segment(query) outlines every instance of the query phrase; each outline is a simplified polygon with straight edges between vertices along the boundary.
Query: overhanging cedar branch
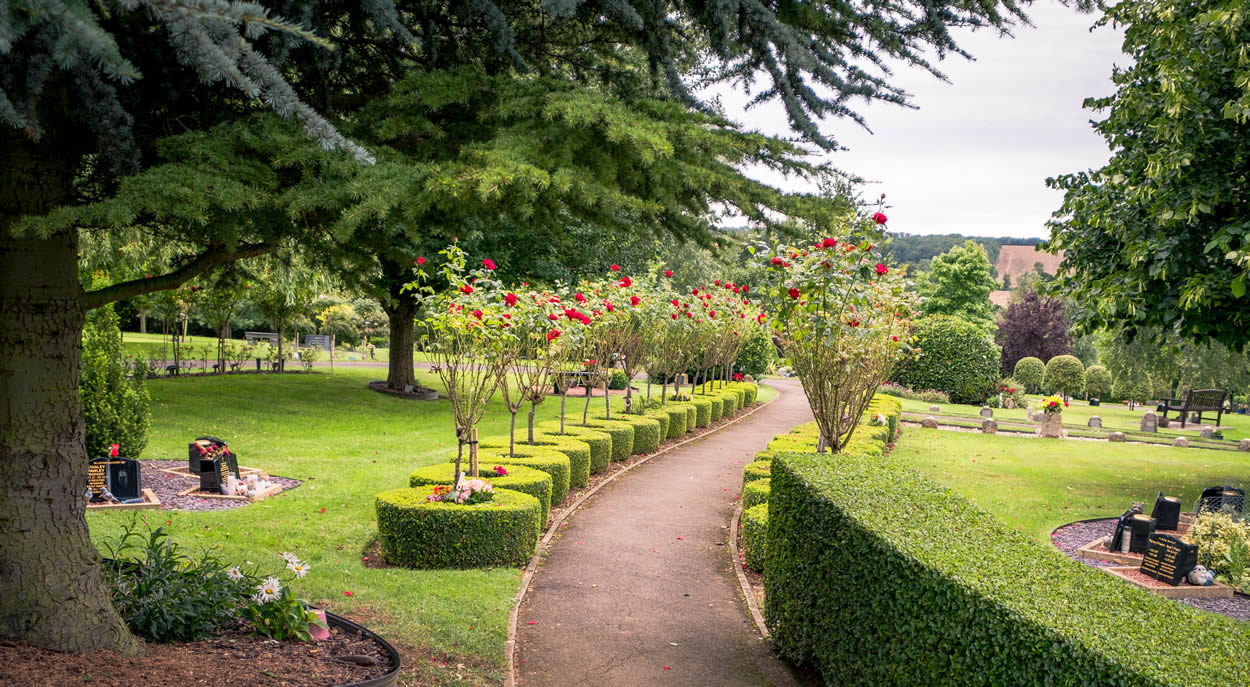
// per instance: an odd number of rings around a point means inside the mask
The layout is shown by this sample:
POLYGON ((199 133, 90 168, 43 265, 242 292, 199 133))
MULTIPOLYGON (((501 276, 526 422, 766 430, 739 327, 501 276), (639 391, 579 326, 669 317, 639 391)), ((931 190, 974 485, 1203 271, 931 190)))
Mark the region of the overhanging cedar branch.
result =
POLYGON ((191 279, 217 266, 242 259, 259 256, 271 252, 277 247, 276 243, 243 244, 231 250, 222 244, 215 244, 186 264, 168 274, 123 282, 85 293, 85 303, 88 310, 100 307, 115 301, 158 291, 174 289, 191 279))

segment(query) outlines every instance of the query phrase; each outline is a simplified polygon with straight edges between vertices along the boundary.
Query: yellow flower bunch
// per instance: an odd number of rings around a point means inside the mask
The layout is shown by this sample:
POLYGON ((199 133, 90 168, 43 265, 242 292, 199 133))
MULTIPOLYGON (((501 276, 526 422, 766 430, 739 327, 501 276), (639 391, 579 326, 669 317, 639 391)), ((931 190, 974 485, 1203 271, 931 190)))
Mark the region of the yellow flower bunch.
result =
POLYGON ((1062 412, 1063 408, 1068 405, 1059 395, 1053 395, 1040 400, 1040 409, 1046 413, 1053 413, 1062 412))

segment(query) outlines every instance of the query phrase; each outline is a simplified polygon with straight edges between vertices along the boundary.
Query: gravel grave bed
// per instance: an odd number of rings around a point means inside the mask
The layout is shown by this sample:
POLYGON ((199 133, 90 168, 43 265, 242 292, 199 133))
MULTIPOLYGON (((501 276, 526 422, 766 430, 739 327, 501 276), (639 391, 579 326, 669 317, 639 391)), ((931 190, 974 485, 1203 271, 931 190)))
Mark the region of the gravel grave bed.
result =
MULTIPOLYGON (((1114 533, 1116 517, 1097 520, 1071 523, 1058 528, 1051 534, 1051 542, 1063 553, 1074 560, 1091 567, 1112 567, 1125 565, 1119 562, 1081 558, 1076 555, 1078 549, 1095 540, 1114 533)), ((1245 622, 1250 622, 1250 596, 1238 595, 1228 599, 1181 598, 1174 600, 1207 611, 1221 614, 1245 622)))
POLYGON ((98 650, 83 655, 40 649, 24 643, 0 640, 0 684, 36 687, 60 687, 73 684, 99 685, 103 687, 187 687, 193 685, 229 685, 233 687, 323 687, 330 685, 348 685, 384 675, 394 668, 384 647, 366 636, 335 628, 327 640, 307 643, 292 641, 280 642, 253 635, 241 625, 205 640, 185 643, 146 643, 144 657, 127 657, 112 651, 98 650))
MULTIPOLYGON (((163 509, 174 509, 194 511, 225 510, 249 505, 250 501, 242 500, 197 497, 193 494, 178 496, 180 492, 199 486, 199 478, 173 474, 163 471, 171 468, 186 467, 186 460, 140 460, 142 487, 153 490, 160 501, 163 509)), ((272 476, 268 480, 281 486, 283 492, 301 485, 301 480, 272 476)))

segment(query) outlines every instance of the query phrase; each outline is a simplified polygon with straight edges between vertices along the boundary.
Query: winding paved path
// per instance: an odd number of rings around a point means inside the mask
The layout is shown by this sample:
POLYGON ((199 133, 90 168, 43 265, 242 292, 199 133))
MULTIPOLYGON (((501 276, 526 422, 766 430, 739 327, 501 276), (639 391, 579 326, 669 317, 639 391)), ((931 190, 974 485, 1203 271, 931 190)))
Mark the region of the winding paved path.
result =
POLYGON ((582 685, 635 687, 650 684, 759 687, 799 685, 757 632, 744 605, 728 551, 729 527, 740 491, 742 468, 776 435, 812 418, 797 380, 769 380, 782 394, 747 420, 655 459, 603 489, 570 519, 535 578, 520 610, 517 643, 518 686, 527 687, 582 685))

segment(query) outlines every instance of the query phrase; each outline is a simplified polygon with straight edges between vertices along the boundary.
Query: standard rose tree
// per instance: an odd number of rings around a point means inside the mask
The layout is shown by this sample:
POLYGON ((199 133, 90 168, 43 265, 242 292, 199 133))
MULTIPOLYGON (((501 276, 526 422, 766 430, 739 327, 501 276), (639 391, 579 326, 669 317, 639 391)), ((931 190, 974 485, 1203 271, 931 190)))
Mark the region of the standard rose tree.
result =
POLYGON ((876 246, 884 237, 884 214, 874 217, 848 216, 841 225, 843 238, 827 237, 811 245, 762 247, 761 254, 765 284, 759 295, 770 309, 772 329, 781 339, 786 357, 798 372, 821 434, 819 447, 836 453, 846 446, 876 390, 900 356, 915 300, 903 279, 885 265, 876 246))

